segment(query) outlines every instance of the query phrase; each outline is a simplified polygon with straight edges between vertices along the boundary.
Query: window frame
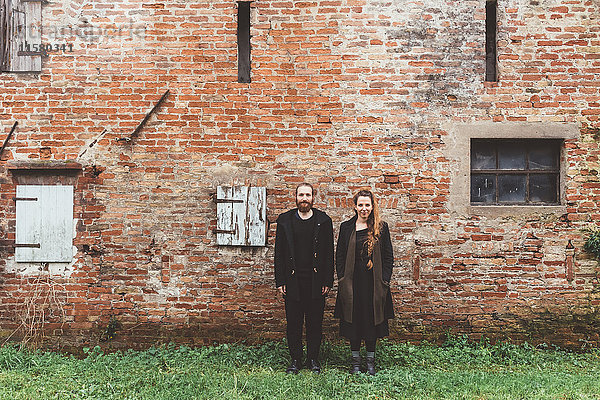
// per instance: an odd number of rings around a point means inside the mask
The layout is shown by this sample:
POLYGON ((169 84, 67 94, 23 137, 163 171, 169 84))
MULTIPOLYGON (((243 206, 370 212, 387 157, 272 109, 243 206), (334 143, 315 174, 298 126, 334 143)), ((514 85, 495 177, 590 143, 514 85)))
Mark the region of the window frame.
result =
POLYGON ((561 176, 560 165, 562 148, 564 147, 564 141, 560 139, 521 139, 517 138, 505 139, 498 138, 492 139, 484 139, 472 138, 470 145, 470 202, 473 206, 487 205, 506 206, 504 205, 553 206, 560 205, 560 194, 561 176), (501 189, 499 183, 499 177, 502 175, 506 176, 515 175, 525 175, 525 201, 500 201, 501 189), (531 201, 531 194, 530 179, 532 175, 554 175, 555 181, 555 197, 556 201, 552 202, 536 201, 531 201), (479 202, 473 201, 472 193, 473 175, 494 175, 495 179, 494 202, 479 202), (506 147, 517 144, 525 148, 525 167, 522 169, 516 169, 500 168, 500 162, 499 151, 501 151, 501 145, 506 147), (530 154, 542 141, 546 144, 551 144, 555 167, 550 169, 532 169, 530 165, 530 154), (478 143, 489 145, 494 148, 496 166, 492 169, 473 169, 473 158, 474 144, 478 143))
POLYGON ((448 183, 448 197, 446 203, 447 210, 452 216, 469 218, 473 216, 491 218, 516 217, 537 215, 560 216, 567 212, 566 199, 566 192, 572 178, 567 169, 566 155, 568 147, 568 141, 580 139, 580 128, 576 122, 561 122, 541 121, 533 122, 504 120, 500 122, 486 121, 476 121, 468 123, 458 123, 454 121, 449 121, 441 125, 442 131, 446 133, 443 137, 446 145, 442 148, 442 152, 448 164, 446 171, 448 183), (470 139, 493 139, 491 138, 512 139, 526 139, 530 138, 549 139, 562 139, 565 143, 561 150, 560 161, 560 204, 553 205, 470 205, 470 139))

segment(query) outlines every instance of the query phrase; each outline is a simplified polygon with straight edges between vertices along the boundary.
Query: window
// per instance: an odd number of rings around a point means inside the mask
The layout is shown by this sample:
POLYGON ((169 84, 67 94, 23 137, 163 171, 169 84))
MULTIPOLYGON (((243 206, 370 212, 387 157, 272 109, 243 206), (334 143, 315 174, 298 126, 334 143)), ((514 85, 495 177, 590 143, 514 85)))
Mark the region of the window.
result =
POLYGON ((41 72, 41 0, 0 0, 0 72, 41 72))
POLYGON ((471 204, 478 205, 523 204, 532 205, 555 205, 559 203, 560 195, 560 168, 559 164, 561 144, 561 140, 513 140, 491 139, 471 139, 471 204))
POLYGON ((71 262, 73 255, 73 186, 67 185, 18 185, 16 193, 16 225, 15 258, 16 262, 71 262))
MULTIPOLYGON (((447 208, 451 214, 467 217, 477 215, 489 218, 512 217, 519 217, 531 215, 549 215, 560 216, 567 212, 566 192, 569 179, 564 153, 566 153, 565 144, 569 141, 578 140, 580 136, 580 126, 575 123, 508 121, 498 122, 486 121, 463 123, 450 122, 444 125, 448 132, 447 145, 442 152, 451 162, 448 168, 449 182, 447 208), (554 202, 506 203, 497 201, 496 194, 487 198, 471 198, 471 193, 479 195, 479 190, 473 190, 472 182, 477 175, 486 172, 481 166, 472 170, 472 151, 477 152, 479 143, 488 144, 518 142, 524 144, 530 141, 535 144, 534 149, 546 144, 556 144, 556 155, 559 173, 555 175, 559 186, 556 190, 558 196, 554 202)), ((494 179, 486 183, 484 178, 481 188, 490 190, 490 183, 496 185, 495 174, 504 172, 495 168, 492 174, 494 179)), ((539 173, 544 174, 544 170, 529 168, 534 174, 539 173)), ((474 167, 480 161, 473 159, 474 167)), ((528 171, 518 171, 524 175, 528 171)), ((489 166, 493 164, 488 160, 489 166)))
POLYGON ((485 80, 493 82, 497 80, 497 45, 496 41, 497 23, 497 1, 488 1, 486 3, 486 43, 485 47, 486 51, 486 75, 485 80))
POLYGON ((245 1, 243 2, 238 2, 238 20, 237 31, 238 53, 238 82, 243 83, 251 83, 251 60, 250 27, 250 2, 245 1))

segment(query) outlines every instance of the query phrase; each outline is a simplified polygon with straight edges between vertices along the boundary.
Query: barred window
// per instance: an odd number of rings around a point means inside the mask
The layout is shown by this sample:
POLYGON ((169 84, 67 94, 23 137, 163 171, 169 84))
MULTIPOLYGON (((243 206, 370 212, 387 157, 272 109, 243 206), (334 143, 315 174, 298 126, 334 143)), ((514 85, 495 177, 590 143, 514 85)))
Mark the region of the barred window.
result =
POLYGON ((471 203, 475 205, 506 205, 515 204, 538 205, 554 205, 559 204, 560 194, 560 158, 561 140, 533 140, 471 139, 471 203))

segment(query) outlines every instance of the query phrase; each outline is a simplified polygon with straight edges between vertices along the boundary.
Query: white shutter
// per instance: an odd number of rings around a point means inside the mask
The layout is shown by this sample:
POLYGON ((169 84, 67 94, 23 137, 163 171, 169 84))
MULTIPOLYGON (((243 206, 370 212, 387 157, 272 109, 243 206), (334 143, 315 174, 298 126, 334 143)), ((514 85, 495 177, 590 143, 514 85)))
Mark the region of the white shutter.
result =
POLYGON ((266 246, 266 229, 267 225, 266 216, 266 187, 251 187, 249 191, 247 204, 248 226, 246 242, 247 246, 266 246))
POLYGON ((218 245, 257 246, 266 246, 266 188, 262 187, 247 187, 243 186, 227 187, 218 186, 217 189, 217 227, 216 232, 218 245))
POLYGON ((73 186, 27 185, 18 185, 17 189, 16 204, 16 237, 15 260, 19 262, 72 262, 73 250, 73 186))
POLYGON ((219 186, 217 189, 217 245, 243 245, 245 242, 245 227, 247 192, 247 188, 239 186, 237 187, 225 187, 219 186))

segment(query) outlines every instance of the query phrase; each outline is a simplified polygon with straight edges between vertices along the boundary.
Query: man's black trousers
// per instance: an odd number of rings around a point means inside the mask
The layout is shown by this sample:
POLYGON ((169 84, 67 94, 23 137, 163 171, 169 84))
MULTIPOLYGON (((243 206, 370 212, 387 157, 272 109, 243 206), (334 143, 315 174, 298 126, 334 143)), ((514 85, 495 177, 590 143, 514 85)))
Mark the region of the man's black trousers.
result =
POLYGON ((322 335, 322 325, 325 302, 325 297, 320 295, 318 299, 313 299, 311 295, 311 281, 302 279, 299 282, 300 301, 289 299, 286 295, 285 305, 287 324, 287 337, 290 354, 292 359, 302 360, 303 351, 302 348, 302 337, 303 323, 306 322, 307 359, 318 359, 322 335))

